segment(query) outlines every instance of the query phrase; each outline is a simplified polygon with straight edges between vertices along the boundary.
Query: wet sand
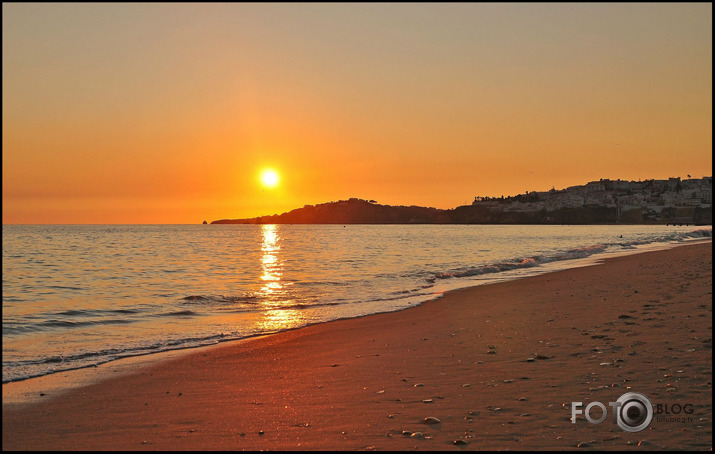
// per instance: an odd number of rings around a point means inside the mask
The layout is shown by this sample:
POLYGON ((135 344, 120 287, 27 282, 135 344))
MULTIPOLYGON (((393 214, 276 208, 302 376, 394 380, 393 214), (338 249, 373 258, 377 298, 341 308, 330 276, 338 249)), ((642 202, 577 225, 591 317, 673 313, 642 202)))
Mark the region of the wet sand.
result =
POLYGON ((321 324, 269 336, 200 349, 147 364, 121 368, 119 362, 99 366, 104 376, 115 376, 60 393, 56 384, 64 374, 3 385, 3 450, 518 450, 577 449, 712 449, 712 243, 706 243, 609 259, 603 264, 451 292, 440 299, 407 310, 321 324), (635 434, 623 430, 609 418, 595 426, 580 416, 572 425, 570 403, 599 401, 607 406, 628 391, 640 392, 671 413, 656 415, 648 428, 635 434), (5 398, 11 395, 32 393, 33 400, 22 404, 5 398), (672 413, 687 404, 692 413, 672 413), (429 417, 440 419, 437 424, 424 424, 429 417))

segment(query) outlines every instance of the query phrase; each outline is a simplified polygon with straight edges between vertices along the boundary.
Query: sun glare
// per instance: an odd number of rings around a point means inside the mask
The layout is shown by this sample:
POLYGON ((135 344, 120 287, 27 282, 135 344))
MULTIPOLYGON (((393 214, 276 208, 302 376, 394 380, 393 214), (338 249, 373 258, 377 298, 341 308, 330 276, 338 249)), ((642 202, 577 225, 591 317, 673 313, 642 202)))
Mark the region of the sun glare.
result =
POLYGON ((265 187, 272 188, 278 185, 280 178, 278 173, 274 170, 270 169, 262 170, 260 177, 261 184, 265 187))

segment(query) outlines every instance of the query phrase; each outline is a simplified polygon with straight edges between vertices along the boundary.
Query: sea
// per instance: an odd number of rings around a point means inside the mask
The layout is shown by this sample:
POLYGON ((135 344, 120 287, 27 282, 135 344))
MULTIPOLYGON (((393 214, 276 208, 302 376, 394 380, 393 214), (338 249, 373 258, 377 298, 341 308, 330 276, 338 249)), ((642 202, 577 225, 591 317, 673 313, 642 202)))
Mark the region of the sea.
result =
POLYGON ((4 383, 68 370, 94 366, 121 358, 195 347, 283 331, 327 321, 405 309, 437 298, 452 289, 482 285, 596 263, 607 257, 665 248, 696 241, 712 241, 712 226, 662 226, 624 225, 573 226, 491 225, 3 225, 2 268, 2 378, 4 383))

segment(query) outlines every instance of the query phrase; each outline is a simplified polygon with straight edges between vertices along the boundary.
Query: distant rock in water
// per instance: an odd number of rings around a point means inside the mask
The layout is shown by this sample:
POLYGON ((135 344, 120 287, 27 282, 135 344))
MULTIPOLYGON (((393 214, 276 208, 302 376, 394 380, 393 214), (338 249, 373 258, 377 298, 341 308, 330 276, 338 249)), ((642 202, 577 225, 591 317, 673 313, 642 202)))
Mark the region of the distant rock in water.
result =
POLYGON ((207 224, 207 221, 205 220, 204 219, 203 224, 207 224))

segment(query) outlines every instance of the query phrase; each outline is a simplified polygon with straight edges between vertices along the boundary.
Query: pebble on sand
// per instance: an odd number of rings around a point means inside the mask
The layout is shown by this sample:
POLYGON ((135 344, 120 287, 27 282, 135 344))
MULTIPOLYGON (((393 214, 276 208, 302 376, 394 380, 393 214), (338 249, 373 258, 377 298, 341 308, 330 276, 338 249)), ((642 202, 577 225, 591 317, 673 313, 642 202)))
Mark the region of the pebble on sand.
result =
POLYGON ((463 440, 454 440, 453 443, 454 445, 461 446, 468 445, 468 442, 467 442, 463 440))
POLYGON ((437 424, 441 423, 441 420, 435 417, 425 417, 423 421, 424 424, 437 424))

